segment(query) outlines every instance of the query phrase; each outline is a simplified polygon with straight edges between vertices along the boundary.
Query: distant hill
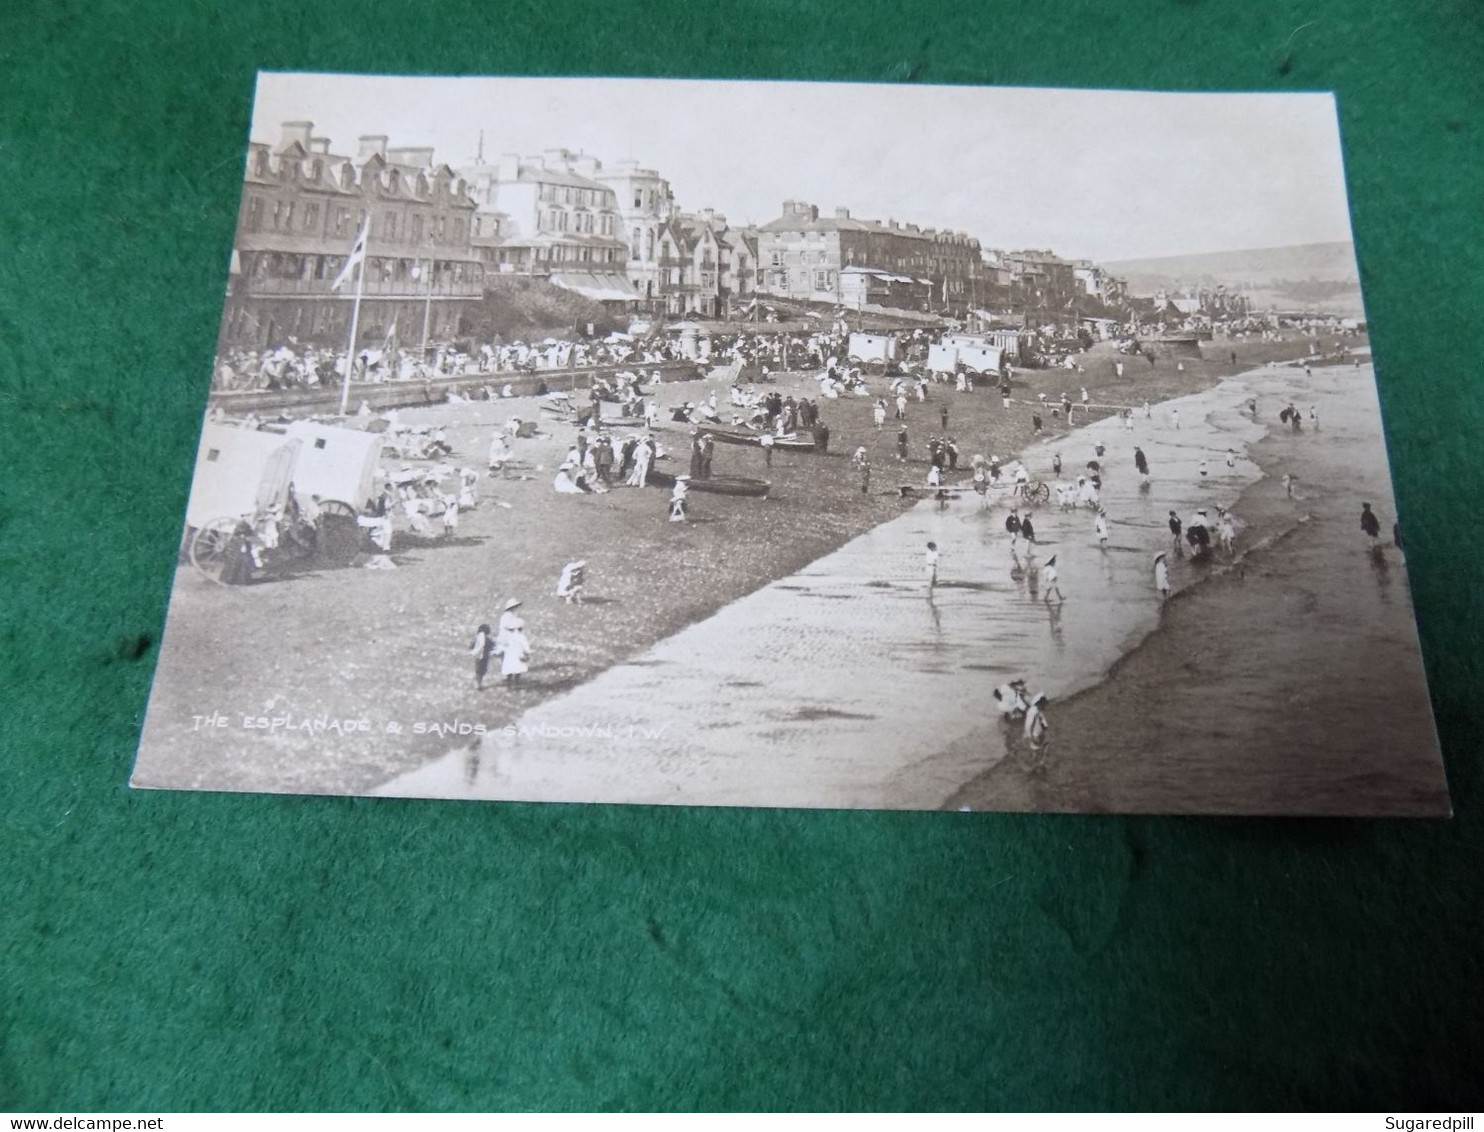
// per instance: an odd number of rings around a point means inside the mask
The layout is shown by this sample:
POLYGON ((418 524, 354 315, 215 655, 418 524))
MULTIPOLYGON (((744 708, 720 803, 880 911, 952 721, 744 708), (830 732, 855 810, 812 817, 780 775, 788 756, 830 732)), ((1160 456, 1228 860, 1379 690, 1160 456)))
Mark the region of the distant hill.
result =
POLYGON ((1334 313, 1358 315, 1362 313, 1360 287, 1353 246, 1349 241, 1112 262, 1103 264, 1111 273, 1127 279, 1132 293, 1147 296, 1157 291, 1221 285, 1244 292, 1252 299, 1254 308, 1312 308, 1334 313))

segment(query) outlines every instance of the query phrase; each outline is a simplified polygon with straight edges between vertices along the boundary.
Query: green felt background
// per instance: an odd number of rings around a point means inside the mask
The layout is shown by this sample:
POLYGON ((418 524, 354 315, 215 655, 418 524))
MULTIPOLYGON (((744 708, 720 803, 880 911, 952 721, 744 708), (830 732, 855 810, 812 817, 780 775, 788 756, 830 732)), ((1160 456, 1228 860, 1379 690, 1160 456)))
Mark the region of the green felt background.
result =
POLYGON ((1478 340, 1484 296, 1481 153, 1484 11, 1478 3, 997 2, 500 3, 496 1, 11 0, 0 6, 0 726, 0 1110, 736 1107, 1481 1106, 1481 1042, 1480 596, 1478 340), (1459 815, 1450 822, 1192 820, 679 810, 133 793, 125 788, 163 619, 231 244, 255 68, 386 72, 619 74, 1218 89, 1338 90, 1359 249, 1425 651, 1459 815))

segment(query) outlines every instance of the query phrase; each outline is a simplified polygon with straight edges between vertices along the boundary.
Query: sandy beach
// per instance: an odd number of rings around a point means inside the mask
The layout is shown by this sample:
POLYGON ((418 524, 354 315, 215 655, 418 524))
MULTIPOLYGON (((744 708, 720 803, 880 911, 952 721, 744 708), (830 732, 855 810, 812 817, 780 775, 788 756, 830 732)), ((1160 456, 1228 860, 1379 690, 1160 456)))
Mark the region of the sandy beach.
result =
MULTIPOLYGON (((1022 578, 1011 578, 1003 501, 985 511, 971 494, 942 509, 927 502, 577 688, 523 713, 512 725, 377 789, 386 794, 757 805, 1278 812, 1307 810, 1319 779, 1342 807, 1365 809, 1364 773, 1315 762, 1297 741, 1285 748, 1289 777, 1242 795, 1243 762, 1233 758, 1196 770, 1155 767, 1139 786, 1104 802, 1087 763, 1100 733, 1096 708, 1057 721, 1051 755, 1029 765, 993 718, 988 691, 1015 674, 1059 703, 1108 681, 1126 655, 1160 627, 1162 613, 1149 577, 1152 554, 1168 546, 1166 512, 1234 505, 1243 525, 1236 557, 1203 566, 1174 564, 1177 594, 1249 573, 1248 556, 1271 555, 1348 498, 1352 485, 1389 500, 1369 370, 1330 369, 1305 380, 1301 368, 1253 371, 1135 417, 1132 429, 1109 417, 1049 442, 1027 457, 1036 476, 1047 475, 1054 452, 1067 467, 1105 445, 1103 502, 1114 522, 1109 548, 1098 549, 1086 510, 1038 515, 1037 564, 1022 578), (1291 438, 1270 436, 1277 410, 1302 384, 1326 431, 1291 438), (1256 507, 1280 461, 1317 488, 1275 510, 1256 507), (918 560, 929 537, 942 547, 941 583, 929 599, 918 560), (1038 569, 1055 553, 1066 602, 1047 601, 1036 589, 1038 569), (1154 467, 1153 484, 1142 490, 1131 466, 1133 444, 1142 444, 1154 467), (1244 409, 1252 395, 1260 402, 1257 422, 1244 409), (1082 788, 1060 801, 1063 780, 1082 788), (1225 767, 1231 783, 1208 781, 1225 767), (1344 484, 1321 497, 1317 484, 1344 484), (816 674, 831 674, 826 695, 816 674)), ((1419 679, 1394 690, 1393 712, 1421 741, 1412 760, 1391 760, 1384 771, 1413 780, 1410 794, 1378 779, 1377 791, 1404 809, 1435 812, 1440 794, 1425 691, 1419 679)), ((1224 718, 1233 745, 1270 743, 1262 728, 1246 726, 1252 703, 1291 703, 1294 672, 1258 663, 1247 684, 1207 682, 1193 718, 1224 718)), ((1415 642, 1403 586, 1372 619, 1375 661, 1403 670, 1415 642)), ((1351 580, 1329 564, 1337 549, 1326 541, 1307 565, 1326 592, 1353 608, 1351 580)), ((1310 690, 1304 713, 1325 734, 1347 723, 1348 703, 1310 690)), ((1244 599, 1200 617, 1207 631, 1246 618, 1244 599)), ((1127 713, 1114 712, 1106 728, 1118 732, 1127 713)), ((1121 783, 1117 757, 1102 764, 1121 783)), ((1304 634, 1322 652, 1320 635, 1304 634)))
MULTIPOLYGON (((559 423, 519 446, 513 474, 480 484, 481 503, 452 538, 397 536, 395 572, 301 572, 250 587, 217 587, 182 568, 160 665, 169 692, 153 700, 137 785, 158 776, 204 788, 705 804, 923 808, 1193 808, 1210 784, 1151 771, 1146 803, 1109 796, 1097 773, 1099 720, 1119 709, 1078 697, 1144 656, 1138 646, 1162 625, 1149 567, 1153 552, 1168 545, 1166 511, 1236 506, 1241 556, 1306 518, 1269 505, 1276 459, 1327 459, 1346 429, 1347 388, 1362 390, 1361 419, 1375 408, 1369 369, 1315 372, 1325 442, 1271 435, 1279 403, 1303 369, 1250 366, 1303 353, 1304 343, 1237 343, 1249 369, 1233 369, 1221 342, 1211 358, 1117 373, 1106 351, 1088 357, 1086 370, 1019 373, 1010 412, 990 390, 966 397, 939 386, 909 413, 913 459, 897 463, 894 429, 874 430, 866 397, 825 403, 834 435, 829 456, 781 454, 766 469, 758 449, 722 447, 719 471, 772 479, 769 501, 696 497, 692 523, 666 524, 663 492, 622 489, 600 496, 553 498, 548 479, 571 437, 559 423), (1010 492, 956 495, 945 508, 902 500, 895 485, 922 481, 924 443, 946 404, 963 453, 1022 451, 1034 479, 1052 481, 1055 455, 1073 478, 1102 443, 1110 546, 1099 549, 1088 510, 1036 514, 1039 544, 1024 573, 1013 574, 1003 522, 1010 492), (525 686, 473 690, 466 641, 509 594, 523 598, 537 657, 525 686), (1051 697, 1052 758, 1031 761, 993 718, 990 689, 1016 675, 1051 697), (1028 417, 1039 393, 1052 402, 1085 384, 1095 404, 1137 405, 1131 426, 1102 410, 1071 428, 1045 411, 1046 433, 1033 438, 1028 417), (590 561, 589 604, 568 606, 550 594, 562 561, 590 561), (862 495, 847 455, 859 444, 877 468, 871 492, 862 495), (921 558, 929 538, 942 548, 939 583, 928 598, 921 558), (1065 602, 1045 601, 1040 577, 1053 553, 1065 602), (1141 491, 1131 455, 1136 442, 1149 454, 1153 483, 1141 491), (1263 406, 1255 423, 1241 408, 1256 388, 1263 406), (318 727, 338 719, 357 723, 353 731, 318 727)), ((477 459, 491 428, 510 414, 534 415, 534 401, 515 399, 408 410, 411 420, 446 424, 460 462, 477 459)), ((1262 797, 1226 799, 1224 807, 1279 813, 1286 798, 1304 810, 1303 789, 1280 781, 1262 797)), ((726 391, 722 375, 657 390, 664 407, 726 391)), ((1171 570, 1177 596, 1212 576, 1250 569, 1245 561, 1171 570)), ((1317 462, 1299 467, 1301 496, 1350 472, 1317 462)), ((1364 457, 1385 476, 1378 431, 1362 419, 1364 457)), ((1409 689, 1401 718, 1427 718, 1425 690, 1409 689)), ((1240 600, 1200 619, 1253 623, 1240 600)), ((1410 619, 1402 561, 1394 555, 1392 592, 1410 619)), ((685 428, 665 428, 661 439, 683 464, 685 428)), ((1300 719, 1332 728, 1335 708, 1323 702, 1300 719)), ((1193 598, 1180 596, 1163 615, 1173 631, 1193 598)), ((797 395, 813 387, 802 373, 781 384, 797 395)), ((1372 478, 1375 498, 1389 507, 1388 480, 1372 478)), ((1389 648, 1411 648, 1387 621, 1389 648)))

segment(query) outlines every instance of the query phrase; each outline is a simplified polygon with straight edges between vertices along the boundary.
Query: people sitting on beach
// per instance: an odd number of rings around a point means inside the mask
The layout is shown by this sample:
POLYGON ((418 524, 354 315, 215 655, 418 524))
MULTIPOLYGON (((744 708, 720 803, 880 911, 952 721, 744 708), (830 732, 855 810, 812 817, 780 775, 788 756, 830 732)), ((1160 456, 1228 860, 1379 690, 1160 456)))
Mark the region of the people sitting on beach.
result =
POLYGON ((554 479, 554 490, 559 494, 580 494, 585 493, 586 489, 582 482, 583 477, 576 465, 569 461, 563 463, 559 469, 554 479))
POLYGON ((582 604, 582 593, 585 583, 585 569, 587 564, 585 560, 574 560, 565 564, 559 576, 556 589, 556 596, 567 603, 582 604))

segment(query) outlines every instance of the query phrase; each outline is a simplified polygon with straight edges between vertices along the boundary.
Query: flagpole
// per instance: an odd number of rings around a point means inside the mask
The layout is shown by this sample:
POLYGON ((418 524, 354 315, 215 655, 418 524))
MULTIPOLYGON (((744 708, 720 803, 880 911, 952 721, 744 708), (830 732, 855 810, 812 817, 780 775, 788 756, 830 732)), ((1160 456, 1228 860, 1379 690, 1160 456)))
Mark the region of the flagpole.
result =
POLYGON ((357 338, 359 311, 362 295, 365 266, 364 247, 363 254, 357 266, 357 282, 349 338, 347 361, 342 386, 340 405, 340 416, 347 416, 350 384, 355 362, 355 350, 357 338))

